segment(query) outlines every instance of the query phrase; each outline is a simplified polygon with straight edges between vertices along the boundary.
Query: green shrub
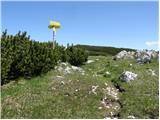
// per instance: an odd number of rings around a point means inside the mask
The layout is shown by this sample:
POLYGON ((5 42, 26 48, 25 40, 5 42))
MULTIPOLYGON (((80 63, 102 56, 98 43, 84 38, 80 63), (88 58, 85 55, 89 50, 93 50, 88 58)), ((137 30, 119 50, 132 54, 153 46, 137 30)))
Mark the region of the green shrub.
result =
POLYGON ((83 63, 87 61, 88 57, 88 56, 87 52, 83 49, 79 47, 69 46, 71 47, 68 47, 66 51, 67 55, 67 59, 70 64, 72 65, 79 66, 83 64, 83 63))
POLYGON ((38 75, 42 73, 45 73, 54 68, 58 61, 64 62, 68 61, 70 64, 78 66, 79 65, 83 64, 83 62, 87 61, 88 55, 84 50, 78 47, 74 47, 72 46, 65 49, 65 47, 61 46, 59 46, 57 42, 54 50, 52 47, 53 43, 49 42, 40 42, 34 41, 30 39, 30 35, 28 37, 26 32, 18 32, 18 34, 14 35, 7 35, 7 31, 6 31, 2 33, 1 40, 1 67, 2 65, 1 74, 1 85, 2 85, 21 76, 27 78, 38 75))
POLYGON ((7 35, 7 31, 6 31, 2 33, 1 42, 1 69, 1 85, 2 85, 9 82, 10 80, 14 80, 19 77, 22 76, 29 78, 32 76, 42 74, 40 73, 45 73, 51 69, 55 68, 53 67, 58 63, 56 62, 62 58, 60 47, 57 45, 56 47, 53 51, 52 44, 53 43, 48 42, 44 42, 42 43, 30 40, 30 37, 26 35, 28 34, 26 32, 20 33, 22 32, 17 32, 19 33, 14 36, 10 35, 7 35))

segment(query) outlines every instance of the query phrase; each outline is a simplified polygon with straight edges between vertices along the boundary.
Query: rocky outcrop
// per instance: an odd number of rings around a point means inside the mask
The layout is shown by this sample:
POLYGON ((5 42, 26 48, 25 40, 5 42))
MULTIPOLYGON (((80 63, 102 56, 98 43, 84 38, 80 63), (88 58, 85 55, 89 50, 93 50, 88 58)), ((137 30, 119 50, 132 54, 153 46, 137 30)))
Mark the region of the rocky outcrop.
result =
POLYGON ((134 51, 130 51, 128 52, 124 50, 120 52, 112 58, 115 60, 120 59, 133 59, 135 54, 135 52, 134 51))
POLYGON ((120 59, 134 59, 135 58, 137 63, 143 64, 148 63, 152 62, 151 61, 151 59, 156 58, 158 58, 159 54, 157 51, 153 50, 137 50, 136 52, 132 51, 128 51, 128 52, 124 50, 120 52, 112 58, 115 60, 120 59))
POLYGON ((152 58, 158 58, 158 52, 157 52, 153 50, 137 50, 135 55, 137 63, 143 64, 146 63, 150 63, 152 58))

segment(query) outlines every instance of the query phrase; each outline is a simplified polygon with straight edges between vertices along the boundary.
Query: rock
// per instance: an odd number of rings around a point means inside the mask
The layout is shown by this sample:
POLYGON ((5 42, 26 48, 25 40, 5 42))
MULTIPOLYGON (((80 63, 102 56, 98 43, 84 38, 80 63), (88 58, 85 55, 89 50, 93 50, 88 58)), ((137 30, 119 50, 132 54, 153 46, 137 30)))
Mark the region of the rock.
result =
POLYGON ((55 76, 58 78, 65 78, 62 76, 55 76))
POLYGON ((81 68, 76 66, 71 66, 72 70, 74 71, 78 71, 83 75, 85 75, 85 71, 81 68))
POLYGON ((107 87, 106 89, 107 95, 108 95, 115 99, 116 100, 120 99, 118 97, 118 90, 114 88, 110 87, 107 87))
POLYGON ((127 82, 132 81, 130 80, 135 80, 137 78, 137 74, 127 71, 123 72, 120 76, 120 80, 127 82))
POLYGON ((75 66, 71 66, 71 68, 75 71, 81 69, 79 67, 75 66))
POLYGON ((79 90, 80 89, 76 89, 75 92, 78 92, 79 90))
POLYGON ((63 66, 67 66, 67 63, 63 62, 60 64, 63 66))
POLYGON ((60 81, 62 82, 59 84, 64 85, 65 84, 64 81, 60 81))
POLYGON ((109 71, 107 71, 104 73, 104 77, 108 77, 112 75, 111 74, 109 71))
POLYGON ((64 70, 63 72, 66 76, 66 74, 70 74, 71 72, 71 68, 67 66, 64 70))
POLYGON ((147 55, 147 52, 143 51, 137 51, 136 57, 137 59, 137 63, 143 64, 148 63, 152 62, 151 61, 151 57, 148 53, 147 55))
POLYGON ((67 63, 61 62, 63 63, 61 63, 57 66, 55 67, 56 69, 57 70, 61 73, 65 74, 64 75, 72 73, 74 71, 78 71, 82 73, 82 75, 85 75, 85 71, 81 68, 76 66, 71 66, 67 63))
POLYGON ((147 70, 152 73, 151 74, 152 76, 156 76, 155 71, 151 69, 147 70))
POLYGON ((128 52, 124 50, 120 52, 112 58, 115 60, 120 59, 133 59, 135 54, 135 52, 131 51, 128 52))
POLYGON ((158 52, 157 52, 154 50, 146 50, 146 53, 152 58, 157 58, 158 56, 158 52))
POLYGON ((137 50, 135 56, 137 60, 137 63, 143 64, 146 63, 150 63, 152 58, 158 58, 159 55, 157 54, 159 53, 153 50, 137 50))
POLYGON ((131 115, 129 115, 128 118, 131 119, 135 119, 135 116, 131 115))
POLYGON ((56 76, 57 81, 58 80, 61 80, 65 77, 61 76, 56 76))
POLYGON ((88 60, 87 62, 88 64, 94 62, 94 60, 88 60))
POLYGON ((64 69, 60 66, 56 68, 58 69, 57 70, 60 72, 64 69))
POLYGON ((91 86, 91 91, 89 91, 89 95, 91 93, 97 94, 96 92, 96 88, 97 90, 98 86, 93 86, 95 85, 91 86))
POLYGON ((103 107, 98 107, 99 110, 103 109, 101 108, 103 107))
POLYGON ((112 74, 108 71, 105 73, 108 75, 112 74))
POLYGON ((105 86, 108 86, 107 82, 106 84, 105 82, 105 86))
POLYGON ((151 57, 150 57, 146 55, 142 56, 144 57, 138 58, 137 59, 137 63, 143 64, 148 63, 152 62, 151 61, 151 57))

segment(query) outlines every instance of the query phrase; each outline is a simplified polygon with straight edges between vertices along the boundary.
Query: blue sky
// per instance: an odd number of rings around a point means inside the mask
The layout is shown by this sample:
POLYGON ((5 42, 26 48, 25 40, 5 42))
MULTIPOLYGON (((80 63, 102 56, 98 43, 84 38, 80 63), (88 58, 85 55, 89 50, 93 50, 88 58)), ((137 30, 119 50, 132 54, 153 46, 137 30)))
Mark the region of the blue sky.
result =
POLYGON ((61 28, 57 32, 56 38, 58 43, 65 45, 68 43, 79 44, 84 44, 106 46, 123 47, 127 48, 146 49, 158 49, 157 43, 158 39, 158 2, 34 2, 2 2, 2 30, 7 29, 9 34, 16 34, 19 30, 23 31, 27 31, 28 35, 30 35, 32 39, 39 41, 52 41, 52 31, 48 29, 48 25, 51 20, 55 20, 61 23, 61 28))

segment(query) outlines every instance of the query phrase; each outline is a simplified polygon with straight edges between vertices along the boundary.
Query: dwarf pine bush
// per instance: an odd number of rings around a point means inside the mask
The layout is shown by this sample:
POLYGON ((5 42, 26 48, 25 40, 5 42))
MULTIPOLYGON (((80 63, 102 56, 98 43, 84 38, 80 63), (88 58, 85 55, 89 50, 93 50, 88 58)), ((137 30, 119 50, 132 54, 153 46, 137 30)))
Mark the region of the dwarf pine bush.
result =
POLYGON ((48 42, 44 42, 42 43, 30 40, 30 37, 26 35, 28 34, 25 32, 17 32, 19 33, 14 36, 10 35, 7 35, 7 31, 6 31, 2 33, 1 42, 1 69, 1 84, 7 83, 11 80, 15 79, 18 77, 22 76, 27 77, 27 78, 32 76, 42 74, 40 73, 45 73, 51 69, 53 69, 57 62, 60 58, 58 46, 57 48, 53 50, 52 45, 52 43, 48 42))
POLYGON ((58 61, 66 62, 67 61, 73 65, 80 65, 87 60, 88 55, 85 52, 85 51, 80 48, 76 47, 68 47, 66 51, 64 46, 59 46, 57 42, 54 50, 52 46, 53 44, 50 42, 42 42, 34 41, 30 39, 30 35, 28 37, 26 32, 20 32, 20 31, 15 35, 7 35, 7 31, 2 32, 1 41, 1 69, 1 85, 2 85, 9 82, 10 81, 22 76, 22 77, 29 78, 33 76, 40 75, 41 73, 45 73, 52 69, 57 65, 58 61))
POLYGON ((73 65, 78 66, 82 65, 83 63, 87 61, 88 57, 88 53, 83 49, 79 47, 69 46, 71 47, 68 47, 66 51, 67 53, 67 59, 69 63, 73 65))

